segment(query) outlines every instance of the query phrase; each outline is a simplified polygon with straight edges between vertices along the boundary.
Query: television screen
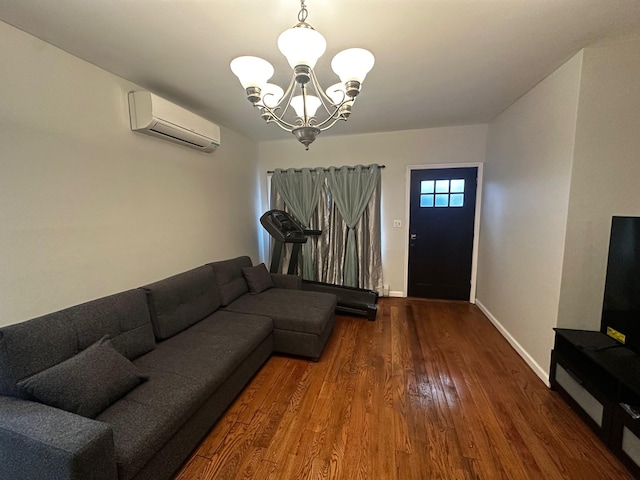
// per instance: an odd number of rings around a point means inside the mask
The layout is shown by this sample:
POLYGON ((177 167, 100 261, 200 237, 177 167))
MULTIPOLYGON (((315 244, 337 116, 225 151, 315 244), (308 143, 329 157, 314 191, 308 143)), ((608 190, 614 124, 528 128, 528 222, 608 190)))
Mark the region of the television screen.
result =
POLYGON ((640 353, 640 217, 623 217, 613 216, 612 221, 605 287, 601 331, 640 353))

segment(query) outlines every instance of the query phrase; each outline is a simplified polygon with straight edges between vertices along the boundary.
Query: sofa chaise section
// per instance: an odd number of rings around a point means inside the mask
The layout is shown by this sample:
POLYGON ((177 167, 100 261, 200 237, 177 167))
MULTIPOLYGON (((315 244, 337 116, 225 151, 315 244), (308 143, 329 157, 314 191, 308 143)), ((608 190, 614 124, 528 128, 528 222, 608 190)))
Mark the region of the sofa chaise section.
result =
POLYGON ((211 263, 219 287, 221 303, 225 310, 238 313, 266 315, 273 319, 274 329, 273 334, 274 352, 307 357, 318 361, 333 329, 335 320, 336 296, 331 294, 301 290, 301 281, 299 277, 280 274, 268 274, 264 265, 253 267, 251 259, 245 255, 233 259, 211 263), (252 291, 246 280, 248 270, 253 268, 259 270, 264 268, 266 274, 270 275, 272 285, 260 291, 252 291))

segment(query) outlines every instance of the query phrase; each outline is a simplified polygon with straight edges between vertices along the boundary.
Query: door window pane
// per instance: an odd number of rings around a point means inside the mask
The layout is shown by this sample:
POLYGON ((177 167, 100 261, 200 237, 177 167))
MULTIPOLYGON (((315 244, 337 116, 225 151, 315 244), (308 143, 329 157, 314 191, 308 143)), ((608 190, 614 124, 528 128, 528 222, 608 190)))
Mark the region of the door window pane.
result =
POLYGON ((451 181, 451 187, 450 189, 451 193, 462 193, 464 192, 465 180, 463 179, 454 179, 452 180, 451 181))
MULTIPOLYGON (((436 193, 448 193, 449 191, 449 180, 437 180, 435 183, 435 189, 436 193)), ((438 202, 436 199, 436 206, 438 202)))
POLYGON ((420 197, 420 207, 433 207, 434 205, 434 195, 430 194, 422 194, 420 197))
POLYGON ((450 206, 453 207, 462 207, 464 204, 464 195, 465 194, 461 193, 450 194, 450 206))
POLYGON ((425 181, 421 181, 421 193, 423 194, 427 194, 434 193, 434 181, 432 180, 429 180, 425 181))
POLYGON ((448 205, 449 195, 447 194, 437 194, 435 200, 435 206, 438 207, 447 207, 448 205))
POLYGON ((420 183, 420 207, 464 207, 464 199, 465 179, 441 179, 439 180, 422 180, 420 183))

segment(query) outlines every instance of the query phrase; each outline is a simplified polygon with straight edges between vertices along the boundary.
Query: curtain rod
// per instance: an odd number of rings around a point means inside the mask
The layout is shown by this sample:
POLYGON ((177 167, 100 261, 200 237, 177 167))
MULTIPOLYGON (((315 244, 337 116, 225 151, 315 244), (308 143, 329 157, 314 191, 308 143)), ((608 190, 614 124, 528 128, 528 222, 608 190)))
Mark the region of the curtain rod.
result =
MULTIPOLYGON (((387 167, 384 165, 379 165, 378 168, 383 169, 387 167)), ((273 174, 274 172, 273 170, 269 170, 268 169, 267 174, 273 174)), ((353 170, 356 168, 349 165, 348 170, 353 170)), ((294 169, 294 172, 300 172, 303 170, 299 169, 294 169)), ((325 173, 326 172, 330 171, 329 168, 324 168, 325 173)), ((370 168, 370 166, 365 167, 368 168, 370 168)), ((315 169, 310 169, 313 170, 315 169)))

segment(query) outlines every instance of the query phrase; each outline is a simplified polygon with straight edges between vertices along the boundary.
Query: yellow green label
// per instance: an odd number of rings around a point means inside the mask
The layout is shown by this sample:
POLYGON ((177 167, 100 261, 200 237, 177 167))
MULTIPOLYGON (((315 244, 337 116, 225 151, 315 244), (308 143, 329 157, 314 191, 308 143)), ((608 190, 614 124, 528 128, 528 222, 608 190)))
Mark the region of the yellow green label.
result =
POLYGON ((626 335, 610 327, 607 327, 607 335, 624 344, 626 339, 626 335))

